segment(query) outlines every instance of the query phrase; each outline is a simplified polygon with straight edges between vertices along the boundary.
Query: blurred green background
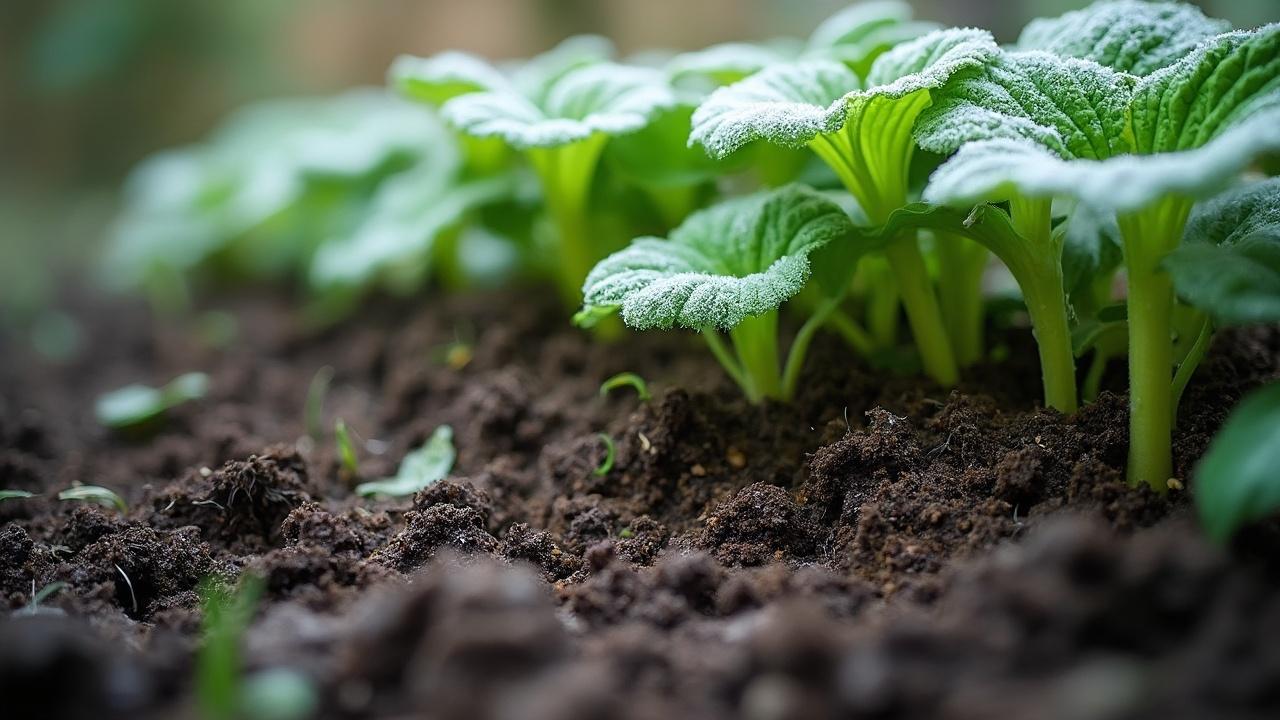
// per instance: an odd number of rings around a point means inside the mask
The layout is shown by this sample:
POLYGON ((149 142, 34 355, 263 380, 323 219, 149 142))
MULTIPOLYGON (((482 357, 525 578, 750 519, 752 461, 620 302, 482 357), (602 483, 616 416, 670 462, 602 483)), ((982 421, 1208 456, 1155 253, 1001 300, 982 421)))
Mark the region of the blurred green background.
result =
MULTIPOLYGON (((569 34, 591 32, 610 36, 624 55, 649 48, 684 50, 730 40, 753 40, 785 35, 804 36, 823 18, 849 3, 833 0, 7 0, 0 4, 0 295, 0 322, 28 318, 59 295, 58 282, 82 283, 113 212, 120 182, 131 166, 152 151, 199 140, 230 110, 246 102, 274 96, 322 94, 361 84, 381 84, 388 64, 399 53, 429 54, 455 47, 494 58, 522 57, 544 50, 569 34)), ((918 18, 990 28, 1001 41, 1012 41, 1027 20, 1085 6, 1085 0, 1023 0, 1011 3, 974 0, 916 0, 918 18)), ((1246 28, 1276 19, 1278 0, 1215 0, 1200 3, 1208 12, 1246 28)))

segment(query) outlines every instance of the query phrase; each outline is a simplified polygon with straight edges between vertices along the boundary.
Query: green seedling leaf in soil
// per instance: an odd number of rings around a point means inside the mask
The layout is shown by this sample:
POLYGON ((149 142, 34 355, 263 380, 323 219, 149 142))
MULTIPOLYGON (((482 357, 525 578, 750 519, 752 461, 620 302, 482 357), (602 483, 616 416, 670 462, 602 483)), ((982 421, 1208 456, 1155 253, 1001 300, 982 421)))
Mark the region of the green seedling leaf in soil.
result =
MULTIPOLYGON (((979 72, 947 85, 916 125, 917 140, 929 151, 956 154, 935 172, 925 193, 926 199, 956 205, 1000 199, 1010 200, 1016 225, 1029 237, 1041 234, 1053 198, 1070 198, 1116 217, 1122 240, 1128 280, 1130 383, 1130 481, 1165 490, 1172 468, 1171 437, 1176 391, 1169 377, 1175 361, 1172 340, 1173 285, 1162 260, 1179 246, 1192 205, 1231 184, 1256 157, 1280 147, 1280 24, 1254 30, 1229 32, 1205 39, 1177 60, 1141 77, 1088 60, 1035 51, 1002 53, 979 72)), ((1157 13, 1131 17, 1170 29, 1157 13)))
POLYGON ((28 615, 51 614, 60 615, 64 612, 57 608, 43 607, 41 606, 46 600, 67 587, 69 583, 62 581, 55 581, 44 586, 39 591, 35 591, 33 579, 32 584, 33 593, 28 605, 15 613, 21 615, 28 615))
POLYGON ((195 695, 200 715, 204 720, 235 720, 242 706, 243 689, 241 676, 243 672, 240 645, 251 621, 265 584, 262 578, 245 573, 236 588, 232 589, 219 579, 209 577, 198 588, 203 614, 202 629, 203 641, 196 655, 195 695))
POLYGON ((308 434, 313 440, 318 441, 322 438, 323 432, 322 428, 324 405, 335 370, 330 366, 326 365, 321 367, 313 376, 309 384, 304 411, 305 424, 308 434))
MULTIPOLYGON (((864 81, 843 63, 818 60, 776 65, 735 84, 715 90, 694 114, 690 142, 703 145, 713 157, 723 158, 758 140, 785 147, 809 147, 830 166, 856 200, 871 225, 880 225, 908 200, 910 170, 915 144, 910 130, 919 114, 932 103, 933 93, 959 76, 977 72, 999 51, 989 33, 977 30, 948 30, 935 32, 897 46, 875 59, 864 81)), ((953 385, 958 379, 958 370, 936 297, 916 238, 912 233, 884 247, 927 373, 942 385, 953 385)))
POLYGON ((638 398, 643 402, 649 401, 652 397, 643 378, 632 372, 623 372, 610 377, 601 384, 599 391, 600 397, 605 397, 616 389, 629 386, 635 389, 638 398))
POLYGON ((452 443, 453 431, 449 425, 439 426, 424 445, 405 456, 395 477, 363 483, 356 487, 356 493, 362 497, 383 496, 396 498, 410 496, 447 476, 456 459, 456 452, 452 443))
POLYGON ((846 244, 853 225, 840 206, 806 187, 793 186, 730 200, 693 214, 666 238, 643 237, 597 264, 583 286, 585 318, 618 312, 626 324, 638 330, 682 328, 700 331, 715 356, 752 402, 791 398, 812 335, 843 296, 847 276, 831 284, 824 309, 813 313, 794 340, 784 370, 778 354, 778 309, 805 286, 811 276, 811 256, 829 244, 846 244), (720 337, 720 330, 728 332, 733 348, 732 355, 720 337))
POLYGON ((193 372, 179 376, 160 389, 138 384, 130 385, 100 396, 95 404, 95 414, 99 422, 104 426, 117 429, 133 428, 158 418, 168 410, 183 403, 202 398, 209 389, 209 377, 203 373, 193 372))
POLYGON ((340 418, 335 421, 334 435, 342 467, 350 477, 359 477, 358 457, 348 429, 344 421, 340 418))
POLYGON ((1212 442, 1194 473, 1195 500, 1201 523, 1209 537, 1223 544, 1242 526, 1268 517, 1280 510, 1280 477, 1275 470, 1280 464, 1280 384, 1271 384, 1247 396, 1233 412, 1212 442))
POLYGON ((613 467, 616 453, 616 448, 613 438, 607 434, 601 433, 597 436, 605 446, 606 452, 605 458, 593 471, 594 475, 602 477, 608 474, 613 467))
POLYGON ((35 497, 35 494, 28 491, 20 490, 14 490, 7 489, 3 490, 0 490, 0 501, 19 499, 23 499, 35 497))
POLYGON ((124 500, 115 492, 105 487, 90 485, 79 485, 60 492, 57 496, 59 500, 92 502, 104 507, 116 509, 123 513, 127 511, 127 506, 124 500))

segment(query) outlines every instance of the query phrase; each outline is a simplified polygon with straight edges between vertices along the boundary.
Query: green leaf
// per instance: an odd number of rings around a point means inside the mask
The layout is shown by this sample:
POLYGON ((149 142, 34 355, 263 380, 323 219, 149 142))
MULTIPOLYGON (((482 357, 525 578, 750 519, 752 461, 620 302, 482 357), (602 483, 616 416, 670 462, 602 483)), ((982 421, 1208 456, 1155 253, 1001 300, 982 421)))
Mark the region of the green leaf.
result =
POLYGON ((363 497, 376 496, 403 497, 411 495, 446 477, 455 462, 456 452, 452 443, 453 433, 451 426, 443 425, 438 427, 424 445, 406 455, 394 477, 360 484, 356 488, 356 493, 363 497))
POLYGON ((668 62, 665 69, 674 82, 679 83, 697 79, 704 79, 716 86, 731 84, 759 72, 772 65, 793 60, 799 56, 801 49, 798 45, 784 42, 758 44, 746 43, 727 43, 715 45, 702 50, 679 54, 668 62))
POLYGON ((1077 202, 1064 221, 1055 231, 1061 234, 1063 281, 1069 296, 1079 292, 1101 275, 1109 275, 1122 264, 1121 239, 1118 226, 1113 215, 1099 212, 1091 206, 1077 202))
POLYGON ((1180 2, 1148 2, 1141 0, 1117 0, 1110 2, 1096 2, 1081 10, 1069 12, 1059 17, 1034 19, 1024 28, 1016 44, 1019 50, 1040 50, 1063 56, 1091 60, 1107 67, 1140 76, 1146 75, 1174 63, 1196 48, 1205 39, 1230 30, 1230 22, 1206 17, 1197 6, 1180 2))
POLYGON ((1129 149, 1124 137, 1127 103, 1136 79, 1090 61, 1064 58, 1041 52, 1002 53, 990 61, 982 71, 963 77, 935 93, 933 106, 923 112, 915 130, 917 141, 927 150, 947 155, 969 142, 997 139, 1025 139, 1063 158, 1106 158, 1129 149))
POLYGON ((1195 499, 1201 522, 1210 538, 1223 544, 1243 525, 1266 518, 1280 509, 1280 475, 1275 471, 1280 464, 1280 384, 1271 384, 1247 396, 1234 411, 1211 444, 1195 472, 1195 499))
POLYGON ((1131 103, 1131 130, 1136 151, 1148 154, 1190 150, 1206 146, 1229 129, 1240 125, 1247 119, 1263 118, 1274 125, 1279 125, 1280 111, 1280 22, 1254 30, 1225 33, 1206 42, 1175 64, 1142 79, 1136 88, 1131 103))
POLYGON ((105 507, 114 508, 122 512, 127 512, 127 506, 124 500, 116 493, 108 488, 92 485, 79 485, 60 492, 57 496, 59 500, 68 501, 79 501, 92 502, 105 507))
POLYGON ((643 186, 657 188, 667 188, 688 186, 712 180, 724 170, 724 164, 708 157, 704 151, 686 146, 686 141, 690 130, 693 107, 682 104, 663 112, 648 126, 636 132, 613 140, 606 151, 607 159, 622 175, 643 186))
POLYGON ((913 9, 908 3, 892 0, 876 0, 856 3, 832 15, 815 29, 808 41, 807 55, 813 57, 825 57, 842 61, 861 76, 865 75, 876 58, 896 45, 925 35, 940 28, 934 23, 913 21, 913 9))
POLYGON ((402 55, 394 60, 388 72, 388 83, 406 97, 438 107, 454 97, 474 92, 506 90, 510 85, 509 79, 485 60, 467 53, 449 51, 427 58, 402 55))
POLYGON ((941 30, 902 44, 879 56, 869 70, 866 90, 854 72, 840 63, 828 61, 807 61, 771 67, 736 84, 716 90, 694 113, 690 142, 702 144, 713 157, 723 158, 752 141, 761 140, 788 147, 801 147, 820 135, 834 133, 849 125, 873 127, 903 125, 908 127, 927 102, 919 102, 919 94, 944 86, 957 73, 979 70, 998 50, 985 30, 941 30), (883 102, 890 105, 871 118, 871 109, 883 102), (895 102, 908 99, 912 100, 897 109, 895 102))
POLYGON ((1188 221, 1183 243, 1163 261, 1171 274, 1178 294, 1192 306, 1210 313, 1218 324, 1266 323, 1280 321, 1280 179, 1270 179, 1236 188, 1196 207, 1188 221))
POLYGON ((114 428, 126 428, 136 426, 155 418, 177 405, 203 397, 208 392, 209 378, 204 373, 194 372, 179 376, 162 388, 158 389, 139 384, 130 385, 100 396, 95 405, 95 414, 100 424, 114 428))
POLYGON ((692 215, 666 239, 642 238, 597 264, 584 283, 584 310, 590 314, 619 309, 626 324, 638 329, 683 327, 694 329, 717 327, 728 330, 747 318, 774 310, 803 287, 810 276, 809 253, 832 241, 844 241, 853 225, 839 206, 807 188, 793 185, 771 192, 732 199, 692 215))
POLYGON ((598 133, 608 136, 624 135, 645 128, 662 110, 675 106, 676 99, 663 74, 655 70, 611 64, 594 64, 570 71, 547 88, 544 97, 533 98, 511 91, 490 91, 459 96, 446 103, 441 111, 447 121, 462 132, 477 137, 499 137, 518 149, 557 147, 584 140, 598 133))
POLYGON ((342 467, 351 477, 359 477, 359 465, 356 450, 345 422, 340 418, 335 421, 334 435, 342 467))
POLYGON ((615 461, 616 447, 612 437, 601 432, 598 437, 605 446, 606 450, 606 455, 600 465, 593 469, 593 474, 602 477, 606 475, 613 467, 615 461))
POLYGON ((632 372, 622 372, 607 379, 600 385, 599 392, 601 397, 607 396, 612 390, 624 387, 634 387, 639 400, 646 403, 652 397, 645 382, 641 376, 632 372))
POLYGON ((0 501, 16 499, 24 499, 33 497, 36 495, 28 491, 20 490, 4 489, 6 490, 0 490, 0 501))

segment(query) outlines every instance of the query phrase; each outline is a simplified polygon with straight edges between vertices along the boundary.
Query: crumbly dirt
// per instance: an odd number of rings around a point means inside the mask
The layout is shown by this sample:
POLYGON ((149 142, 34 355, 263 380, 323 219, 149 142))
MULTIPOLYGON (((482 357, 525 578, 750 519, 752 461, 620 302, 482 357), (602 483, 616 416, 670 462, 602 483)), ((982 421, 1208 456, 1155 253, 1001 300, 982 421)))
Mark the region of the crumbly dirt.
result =
MULTIPOLYGON (((1036 352, 1026 331, 992 331, 1008 360, 976 367, 955 391, 868 367, 829 337, 816 341, 799 397, 791 406, 746 404, 691 336, 651 334, 602 343, 568 326, 557 308, 515 292, 380 303, 335 328, 312 329, 280 299, 245 296, 227 308, 240 320, 235 344, 209 348, 185 324, 153 320, 139 307, 98 298, 80 303, 88 350, 70 365, 50 365, 8 338, 0 357, 0 487, 36 491, 38 498, 0 502, 0 691, 8 717, 166 717, 194 715, 191 668, 201 629, 200 583, 254 573, 266 582, 243 652, 250 670, 288 666, 308 676, 319 690, 321 717, 544 718, 1111 718, 1276 717, 1280 706, 1280 527, 1251 528, 1228 550, 1210 548, 1193 524, 1188 489, 1162 497, 1123 483, 1127 419, 1122 366, 1110 369, 1102 398, 1072 417, 1037 408, 1036 352), (211 374, 211 395, 177 409, 145 434, 108 433, 93 422, 93 398, 128 382, 160 383, 191 369, 211 374), (453 427, 458 458, 450 477, 408 499, 371 501, 354 495, 357 482, 386 476, 442 423, 453 427), (75 482, 110 487, 128 500, 128 512, 54 499, 75 482), (600 381, 623 370, 647 377, 655 397, 643 403, 629 389, 598 397, 600 381), (314 376, 327 366, 334 371, 315 438, 303 408, 314 376), (341 464, 331 429, 340 417, 358 438, 359 468, 354 476, 341 464), (54 582, 67 583, 32 611, 32 593, 54 582), (606 454, 602 432, 617 446, 612 470, 597 472, 606 454)), ((1223 332, 1186 395, 1176 435, 1176 475, 1184 480, 1237 399, 1280 373, 1280 329, 1223 332)))

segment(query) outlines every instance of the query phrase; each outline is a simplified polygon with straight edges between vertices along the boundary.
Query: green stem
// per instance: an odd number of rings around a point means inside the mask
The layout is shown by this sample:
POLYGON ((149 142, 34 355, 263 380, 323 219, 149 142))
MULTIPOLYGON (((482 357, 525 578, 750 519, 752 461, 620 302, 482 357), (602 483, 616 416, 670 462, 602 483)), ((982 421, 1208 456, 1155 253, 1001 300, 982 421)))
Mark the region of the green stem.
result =
POLYGON ((1090 365, 1085 377, 1082 390, 1083 399, 1086 404, 1094 402, 1100 393, 1100 386, 1110 358, 1108 354, 1099 349, 1095 349, 1091 358, 1090 365))
POLYGON ((1194 343, 1181 363, 1179 364, 1172 383, 1172 406, 1171 413, 1175 423, 1181 399, 1187 386, 1206 354, 1211 344, 1214 333, 1213 322, 1209 316, 1204 315, 1198 335, 1194 343))
POLYGON ((869 333, 852 318, 844 312, 837 309, 832 312, 828 319, 829 326, 860 354, 866 357, 870 357, 877 347, 876 342, 869 333))
POLYGON ((527 154, 540 179, 549 211, 557 230, 558 244, 553 266, 560 294, 568 306, 575 308, 582 303, 581 286, 587 274, 604 253, 599 243, 592 242, 587 208, 592 179, 607 137, 601 133, 580 141, 556 147, 530 149, 527 154))
POLYGON ((983 336, 984 326, 982 282, 989 251, 980 244, 959 236, 938 232, 936 245, 940 269, 938 288, 942 302, 941 309, 958 365, 966 368, 981 359, 983 352, 983 336))
POLYGON ((865 310, 868 329, 876 348, 887 349, 896 345, 899 323, 899 311, 901 304, 897 286, 891 270, 886 261, 878 257, 865 259, 861 266, 867 269, 865 273, 868 293, 865 310))
POLYGON ((1131 484, 1143 483, 1160 492, 1167 490, 1167 482, 1172 474, 1172 442, 1173 398, 1171 378, 1173 356, 1171 318, 1174 298, 1171 277, 1159 267, 1163 256, 1178 245, 1190 206, 1190 202, 1167 199, 1145 210, 1118 216, 1128 273, 1128 307, 1130 391, 1130 442, 1128 477, 1131 484))
POLYGON ((924 261, 914 235, 908 234, 893 240, 885 250, 885 254, 896 277, 909 324, 926 373, 945 388, 958 383, 958 370, 936 296, 932 287, 924 261))
POLYGON ((778 354, 778 312, 774 310, 760 315, 746 318, 730 329, 729 334, 744 376, 750 384, 756 402, 763 398, 782 399, 781 373, 778 354))
POLYGON ((782 379, 781 396, 784 401, 790 401, 794 396, 795 390, 808 348, 817 330, 822 326, 837 307, 841 298, 833 298, 825 301, 814 311, 802 326, 793 340, 784 368, 782 379))
POLYGON ((752 403, 758 402, 759 398, 755 396, 753 387, 745 375, 741 367, 721 339, 717 330, 713 327, 703 328, 701 333, 711 351, 726 372, 743 391, 752 403))

